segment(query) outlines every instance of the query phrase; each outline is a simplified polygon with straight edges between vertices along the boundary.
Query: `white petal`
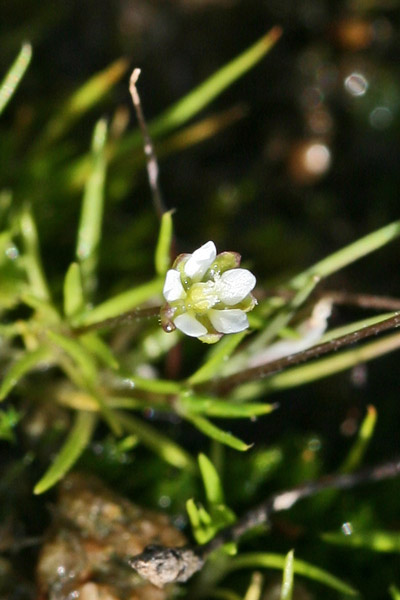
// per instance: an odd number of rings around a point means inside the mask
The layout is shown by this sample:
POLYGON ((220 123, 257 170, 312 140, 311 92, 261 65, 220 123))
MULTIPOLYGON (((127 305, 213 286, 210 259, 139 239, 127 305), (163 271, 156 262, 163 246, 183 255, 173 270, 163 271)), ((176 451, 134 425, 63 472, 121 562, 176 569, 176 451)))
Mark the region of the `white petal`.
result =
POLYGON ((174 318, 174 323, 177 328, 185 334, 192 337, 198 337, 206 334, 207 330, 194 316, 188 313, 184 313, 174 318))
POLYGON ((180 274, 176 269, 171 269, 167 271, 163 290, 163 294, 166 301, 169 302, 178 300, 184 298, 186 295, 185 291, 181 282, 180 274))
POLYGON ((228 334, 240 332, 246 329, 249 325, 247 315, 242 310, 238 309, 218 310, 212 309, 207 312, 207 314, 214 328, 220 333, 228 334))
POLYGON ((236 268, 224 272, 221 276, 220 280, 216 283, 217 289, 217 293, 221 301, 228 306, 232 306, 239 303, 252 291, 256 284, 256 278, 250 271, 240 268, 236 268))
POLYGON ((216 257, 216 249, 215 245, 211 240, 192 253, 184 266, 184 271, 187 276, 197 281, 201 280, 204 274, 214 261, 216 257))

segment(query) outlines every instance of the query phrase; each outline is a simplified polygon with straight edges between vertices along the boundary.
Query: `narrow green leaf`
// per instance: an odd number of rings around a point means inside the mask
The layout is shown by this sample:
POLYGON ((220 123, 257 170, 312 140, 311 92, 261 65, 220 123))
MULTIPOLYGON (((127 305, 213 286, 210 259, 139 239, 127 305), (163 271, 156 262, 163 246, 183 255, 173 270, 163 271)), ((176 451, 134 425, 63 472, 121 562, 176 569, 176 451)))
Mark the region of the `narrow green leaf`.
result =
POLYGON ((12 365, 6 373, 0 387, 0 400, 4 400, 5 398, 18 382, 23 377, 30 371, 35 369, 40 363, 51 360, 51 352, 48 346, 43 346, 33 351, 24 353, 21 358, 12 365))
POLYGON ((72 126, 77 120, 100 101, 104 96, 124 74, 128 66, 128 62, 124 59, 119 59, 111 64, 105 69, 96 74, 87 81, 77 90, 72 95, 50 120, 47 127, 38 143, 40 149, 62 137, 72 126))
POLYGON ((212 518, 208 511, 207 511, 201 503, 199 503, 198 508, 200 519, 201 522, 206 526, 210 526, 212 523, 212 518))
POLYGON ((367 413, 362 422, 358 432, 357 437, 349 453, 340 470, 343 473, 347 473, 356 469, 361 463, 367 449, 371 441, 375 428, 377 420, 377 409, 371 405, 367 407, 367 413))
POLYGON ((319 279, 313 275, 304 279, 303 284, 298 290, 294 298, 280 309, 267 325, 254 339, 249 345, 247 352, 252 354, 263 349, 279 334, 281 330, 284 330, 296 312, 304 303, 318 284, 319 279))
MULTIPOLYGON (((186 507, 192 527, 194 537, 199 544, 204 544, 214 537, 218 531, 234 522, 236 518, 232 511, 224 505, 214 504, 208 512, 201 503, 197 504, 191 499, 187 501, 186 507)), ((236 545, 232 543, 224 545, 224 550, 231 554, 236 554, 236 545)))
POLYGON ((0 410, 0 440, 5 440, 11 442, 15 442, 15 438, 14 429, 19 422, 22 418, 22 413, 18 412, 13 406, 11 406, 5 410, 0 410))
POLYGON ((75 421, 62 448, 47 471, 34 488, 34 494, 40 494, 46 491, 58 482, 74 465, 90 441, 96 424, 96 416, 93 412, 78 411, 75 417, 75 421))
POLYGON ((223 370, 223 376, 235 373, 237 371, 242 369, 244 364, 246 364, 249 358, 266 348, 287 325, 299 308, 307 299, 314 289, 318 282, 316 277, 312 276, 306 279, 303 286, 288 303, 278 308, 271 317, 265 328, 260 331, 246 347, 242 351, 235 354, 223 370))
MULTIPOLYGON (((119 436, 122 435, 122 430, 118 420, 113 411, 108 405, 106 400, 102 395, 97 388, 98 371, 96 362, 89 351, 85 347, 81 340, 76 340, 56 332, 48 330, 47 335, 51 341, 64 351, 72 360, 77 366, 80 372, 83 376, 83 380, 82 384, 87 388, 87 392, 94 398, 105 420, 108 424, 115 435, 119 436)), ((76 384, 75 378, 71 378, 76 384)))
POLYGON ((126 375, 124 383, 128 383, 130 387, 135 388, 149 392, 160 394, 177 394, 181 393, 182 389, 182 385, 178 382, 169 380, 155 379, 148 379, 137 376, 126 375))
POLYGON ((228 400, 221 400, 213 398, 209 398, 196 396, 186 396, 182 394, 179 402, 184 411, 193 414, 204 414, 211 417, 222 418, 252 418, 268 414, 276 409, 277 405, 264 403, 250 403, 242 404, 234 403, 228 400))
POLYGON ((301 289, 312 275, 320 278, 324 278, 347 266, 352 263, 384 246, 395 239, 400 236, 400 221, 396 221, 364 237, 334 253, 325 258, 292 279, 289 285, 295 289, 301 289))
POLYGON ((243 599, 244 600, 260 600, 262 593, 262 588, 264 579, 260 572, 254 572, 251 577, 250 584, 243 599))
POLYGON ((209 380, 213 377, 218 374, 220 367, 225 364, 242 340, 246 335, 246 332, 239 333, 226 336, 217 344, 212 349, 209 353, 208 358, 204 364, 187 379, 188 383, 192 385, 196 385, 209 380))
MULTIPOLYGON (((163 136, 184 124, 209 104, 226 89, 255 66, 268 52, 280 37, 282 31, 278 26, 273 29, 232 61, 220 69, 204 82, 166 110, 158 117, 149 124, 150 133, 153 139, 163 136)), ((136 130, 131 134, 124 137, 115 148, 110 148, 110 153, 115 161, 122 157, 131 156, 133 150, 141 148, 143 143, 140 131, 136 130)), ((88 168, 88 156, 83 156, 78 159, 72 169, 69 169, 66 178, 73 188, 81 188, 82 180, 88 168)), ((56 138, 60 135, 58 131, 57 122, 55 128, 56 138)), ((47 139, 51 140, 51 136, 47 135, 47 139)), ((64 131, 63 126, 60 133, 64 131)))
POLYGON ((185 413, 184 418, 191 422, 196 428, 206 435, 215 440, 239 451, 247 451, 253 444, 248 445, 238 438, 216 426, 208 420, 201 416, 185 413))
POLYGON ((139 441, 136 435, 129 435, 124 438, 117 443, 116 444, 117 451, 122 454, 130 451, 136 447, 138 445, 139 441))
POLYGON ((85 303, 82 285, 81 273, 79 265, 76 263, 72 263, 68 269, 64 281, 64 313, 66 317, 72 317, 80 312, 84 309, 85 303))
POLYGON ((281 389, 307 383, 353 367, 358 364, 367 362, 392 351, 400 348, 400 335, 397 333, 382 338, 376 341, 368 343, 350 350, 342 352, 324 359, 318 360, 310 364, 288 370, 273 376, 268 380, 268 389, 281 389))
POLYGON ((38 235, 36 225, 31 211, 29 207, 25 206, 21 213, 19 221, 20 229, 24 247, 23 263, 25 268, 27 277, 30 283, 30 290, 32 295, 36 296, 40 299, 50 301, 50 295, 43 268, 40 253, 38 235))
POLYGON ((52 331, 47 331, 47 335, 49 339, 69 356, 79 368, 86 381, 92 385, 97 381, 97 367, 93 358, 80 341, 52 331))
POLYGON ((31 60, 32 54, 32 46, 28 43, 24 43, 17 57, 0 85, 0 114, 1 114, 10 100, 18 86, 31 60))
POLYGON ((171 129, 175 129, 180 126, 200 111, 226 89, 258 63, 268 52, 273 46, 279 38, 281 34, 281 28, 275 27, 254 44, 230 62, 221 68, 204 82, 171 107, 153 122, 150 127, 150 132, 153 137, 160 135, 171 129))
POLYGON ((280 329, 279 333, 279 337, 282 339, 295 340, 300 340, 302 336, 301 335, 298 331, 290 327, 285 327, 280 329))
MULTIPOLYGON (((25 271, 23 268, 23 261, 15 244, 13 238, 13 232, 10 230, 5 230, 0 233, 0 278, 1 282, 0 289, 0 313, 15 308, 20 302, 21 294, 27 291, 28 286, 25 271), (12 261, 8 256, 12 256, 12 261)), ((0 190, 0 228, 6 225, 2 223, 1 214, 2 194, 0 190)))
POLYGON ((128 290, 115 296, 90 310, 80 315, 74 324, 77 326, 83 326, 93 324, 109 318, 115 317, 127 311, 135 308, 150 299, 161 294, 164 281, 159 278, 142 285, 128 290))
POLYGON ((330 330, 325 333, 318 343, 324 343, 330 341, 334 339, 354 332, 369 326, 377 324, 385 320, 393 317, 400 313, 398 310, 393 312, 385 313, 364 319, 336 328, 330 330))
POLYGON ((114 370, 119 370, 119 364, 117 360, 113 354, 108 344, 103 341, 100 336, 92 332, 81 336, 80 339, 81 343, 92 353, 106 366, 114 370))
POLYGON ((191 498, 187 500, 186 504, 186 508, 193 530, 195 530, 200 527, 200 517, 198 509, 196 504, 193 498, 191 498))
POLYGON ((330 532, 326 533, 321 536, 324 541, 333 544, 346 547, 361 548, 371 550, 382 553, 400 553, 400 532, 395 532, 380 530, 369 530, 371 531, 359 532, 354 532, 349 535, 345 535, 341 532, 330 532))
POLYGON ((117 415, 100 392, 93 387, 92 391, 91 389, 91 394, 96 401, 98 405, 102 415, 104 419, 107 423, 114 434, 118 437, 122 436, 123 431, 118 417, 117 415))
POLYGON ((280 598, 280 600, 292 600, 294 579, 294 551, 292 550, 288 552, 285 558, 283 573, 283 577, 280 598))
POLYGON ((21 322, 24 327, 28 326, 27 325, 26 321, 22 321, 5 324, 0 324, 0 337, 5 338, 11 339, 20 335, 21 333, 21 322))
POLYGON ((157 275, 163 277, 166 273, 170 266, 171 260, 170 255, 173 232, 173 226, 172 215, 175 210, 171 210, 162 215, 159 235, 155 255, 155 268, 157 275))
MULTIPOLYGON (((112 396, 107 398, 107 404, 112 408, 120 409, 139 410, 144 410, 148 409, 149 405, 148 400, 134 398, 121 396, 112 396)), ((168 404, 162 405, 157 404, 157 411, 165 410, 170 413, 170 407, 168 404)))
MULTIPOLYGON (((170 131, 178 128, 198 113, 238 79, 255 66, 272 47, 281 35, 281 28, 275 27, 257 42, 232 61, 220 69, 204 82, 165 111, 149 124, 150 135, 155 139, 166 134, 170 131)), ((142 147, 142 139, 139 131, 135 131, 123 139, 115 149, 116 158, 130 154, 134 149, 142 147)), ((85 157, 78 166, 79 171, 84 170, 85 157)))
MULTIPOLYGON (((162 136, 184 124, 198 113, 216 98, 226 89, 255 66, 268 52, 278 40, 283 31, 278 27, 274 27, 258 41, 212 75, 184 97, 170 107, 149 124, 149 130, 153 139, 162 136)), ((136 131, 124 139, 117 150, 117 156, 125 155, 142 144, 140 132, 136 131)))
POLYGON ((386 336, 376 341, 368 343, 350 350, 341 352, 327 358, 323 358, 299 367, 293 367, 263 380, 242 385, 232 393, 232 398, 238 401, 243 401, 270 392, 306 384, 332 375, 351 368, 358 364, 370 361, 400 348, 400 333, 390 335, 386 336))
POLYGON ((213 525, 211 516, 201 504, 197 505, 192 499, 188 501, 186 506, 189 518, 192 528, 193 534, 198 544, 205 544, 214 536, 217 530, 213 525))
POLYGON ((27 293, 21 294, 21 302, 25 304, 31 308, 39 313, 43 318, 47 325, 60 323, 60 316, 57 311, 55 307, 51 302, 38 297, 34 295, 27 293))
POLYGON ((214 466, 206 455, 201 452, 198 457, 198 461, 202 477, 206 495, 207 501, 210 505, 223 505, 225 501, 221 482, 217 471, 214 466))
POLYGON ((212 518, 201 504, 197 506, 193 499, 189 499, 186 504, 187 511, 191 525, 194 538, 198 544, 205 544, 214 536, 217 530, 212 524, 212 518))
POLYGON ((391 585, 389 589, 390 595, 391 593, 392 600, 400 600, 400 591, 395 585, 391 585))
MULTIPOLYGON (((358 592, 353 588, 328 572, 302 560, 293 559, 293 570, 295 574, 304 576, 312 580, 317 581, 343 594, 353 596, 358 595, 358 592)), ((286 557, 278 554, 266 553, 258 552, 260 553, 244 553, 231 558, 226 565, 227 572, 245 568, 261 568, 284 569, 286 557)))
MULTIPOLYGON (((244 106, 237 105, 220 113, 203 118, 193 124, 187 125, 176 132, 172 132, 167 138, 157 143, 157 154, 159 159, 205 141, 232 125, 247 114, 244 106)), ((117 143, 113 142, 107 144, 107 155, 111 161, 120 158, 120 175, 125 174, 125 180, 145 164, 142 147, 143 141, 140 133, 137 129, 133 134, 120 138, 117 143)), ((87 154, 81 156, 75 161, 64 168, 60 176, 69 190, 77 190, 82 188, 90 169, 90 158, 87 154)))
POLYGON ((197 469, 192 457, 183 449, 169 438, 160 433, 160 431, 154 428, 143 421, 125 413, 119 411, 118 417, 123 428, 137 436, 142 443, 158 455, 164 460, 170 464, 181 469, 187 469, 193 472, 197 469))
POLYGON ((105 145, 107 137, 107 123, 105 119, 101 119, 97 123, 94 130, 92 142, 92 169, 86 183, 81 211, 76 250, 76 256, 81 266, 83 286, 86 293, 90 295, 94 290, 96 282, 96 273, 103 217, 104 203, 104 191, 107 163, 105 153, 105 145))

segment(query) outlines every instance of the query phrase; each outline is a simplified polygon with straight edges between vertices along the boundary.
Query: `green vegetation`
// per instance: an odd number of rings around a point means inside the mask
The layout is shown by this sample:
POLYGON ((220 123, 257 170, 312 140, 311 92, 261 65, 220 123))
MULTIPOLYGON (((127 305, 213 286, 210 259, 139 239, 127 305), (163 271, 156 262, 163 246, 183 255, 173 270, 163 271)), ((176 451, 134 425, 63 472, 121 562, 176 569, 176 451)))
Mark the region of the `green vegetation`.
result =
MULTIPOLYGON (((271 370, 261 357, 264 349, 283 339, 297 340, 296 328, 314 304, 322 281, 361 259, 366 270, 372 254, 400 237, 400 220, 376 229, 296 274, 276 274, 280 289, 264 294, 264 278, 259 276, 259 302, 250 317, 250 331, 226 336, 212 348, 173 332, 162 332, 155 308, 162 304, 163 281, 174 251, 174 211, 165 212, 159 224, 152 211, 130 211, 121 237, 109 228, 113 207, 123 200, 145 164, 139 131, 116 134, 115 123, 92 119, 92 110, 106 102, 107 95, 127 71, 127 61, 119 60, 88 80, 56 109, 34 141, 22 152, 13 139, 13 130, 5 127, 0 178, 0 345, 1 386, 0 438, 11 457, 4 460, 2 487, 29 507, 34 495, 48 493, 74 467, 95 472, 137 502, 156 506, 160 498, 167 498, 170 512, 184 514, 185 506, 196 542, 204 544, 245 510, 271 493, 326 474, 332 466, 345 473, 361 466, 378 430, 379 398, 356 423, 353 442, 346 442, 330 465, 321 452, 323 436, 280 431, 273 443, 263 435, 262 424, 279 410, 279 390, 293 390, 382 356, 400 347, 400 333, 392 332, 375 339, 375 335, 398 326, 396 309, 360 320, 360 315, 337 327, 331 324, 319 341, 338 351, 325 356, 316 354, 311 362, 286 364, 271 370), (87 152, 73 142, 79 121, 94 130, 85 140, 87 152), (29 489, 19 490, 18 473, 24 473, 29 489), (57 237, 65 235, 67 242, 56 257, 57 237), (182 369, 173 370, 181 351, 184 357, 182 369), (17 176, 8 177, 8 169, 17 161, 17 176), (355 337, 336 346, 344 335, 355 337), (79 217, 76 197, 82 197, 79 217)), ((378 484, 388 503, 378 501, 376 491, 330 492, 303 502, 282 524, 250 531, 238 547, 230 543, 213 555, 195 581, 182 591, 188 598, 213 597, 252 600, 262 598, 263 582, 257 571, 281 570, 281 600, 296 599, 296 581, 301 579, 320 598, 362 596, 362 558, 354 549, 375 553, 377 574, 383 597, 399 598, 393 561, 384 562, 386 556, 400 552, 400 532, 390 530, 390 516, 395 517, 399 481, 378 484), (349 520, 355 533, 344 536, 339 527, 349 520)), ((149 128, 163 156, 175 153, 179 134, 188 147, 199 141, 189 120, 195 117, 205 126, 208 118, 198 114, 262 60, 277 40, 281 30, 274 29, 151 122, 149 128)), ((31 46, 25 44, 0 87, 0 110, 6 117, 31 60, 31 46)), ((221 112, 206 137, 215 135, 229 124, 221 112)), ((185 230, 184 237, 196 248, 198 235, 185 230)), ((2 517, 10 509, 0 495, 2 517)), ((39 513, 43 516, 48 501, 45 495, 39 513)), ((244 256, 245 260, 257 261, 257 256, 244 256)))

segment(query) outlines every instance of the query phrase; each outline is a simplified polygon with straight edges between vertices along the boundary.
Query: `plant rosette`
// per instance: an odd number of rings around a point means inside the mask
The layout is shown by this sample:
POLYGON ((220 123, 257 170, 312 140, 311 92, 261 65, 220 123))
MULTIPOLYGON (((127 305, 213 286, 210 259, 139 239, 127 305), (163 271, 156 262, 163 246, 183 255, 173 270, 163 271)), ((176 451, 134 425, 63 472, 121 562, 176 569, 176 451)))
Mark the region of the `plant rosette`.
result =
POLYGON ((253 309, 257 301, 251 293, 256 284, 256 277, 247 269, 239 268, 241 257, 237 252, 223 252, 217 255, 215 244, 210 240, 191 254, 180 254, 173 263, 172 268, 167 271, 163 291, 166 302, 161 309, 161 323, 164 330, 170 332, 176 329, 191 337, 196 337, 201 341, 207 343, 215 343, 225 334, 238 333, 248 328, 249 324, 246 313, 253 309))

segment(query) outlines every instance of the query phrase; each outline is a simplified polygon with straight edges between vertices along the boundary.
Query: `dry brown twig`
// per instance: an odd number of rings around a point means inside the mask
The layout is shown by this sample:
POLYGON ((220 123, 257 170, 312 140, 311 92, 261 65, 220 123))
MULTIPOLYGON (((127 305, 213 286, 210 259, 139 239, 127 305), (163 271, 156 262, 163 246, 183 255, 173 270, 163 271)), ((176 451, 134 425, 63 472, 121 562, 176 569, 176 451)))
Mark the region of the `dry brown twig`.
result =
POLYGON ((153 200, 154 206, 159 219, 162 215, 166 210, 162 198, 159 182, 159 170, 157 158, 149 131, 147 126, 142 107, 139 94, 136 85, 141 72, 140 68, 135 68, 131 75, 129 89, 144 142, 144 151, 146 158, 146 163, 148 178, 153 200))
POLYGON ((258 525, 269 522, 270 517, 273 513, 289 509, 300 500, 328 489, 348 489, 364 483, 377 482, 400 475, 400 457, 392 461, 384 463, 374 467, 365 468, 351 474, 331 475, 316 481, 303 484, 295 488, 274 494, 256 507, 247 512, 244 516, 231 526, 221 531, 209 542, 202 546, 198 545, 170 548, 159 546, 150 546, 142 553, 127 559, 128 565, 137 571, 143 578, 160 587, 173 582, 184 582, 201 569, 209 555, 229 542, 236 542, 249 530, 258 525))

